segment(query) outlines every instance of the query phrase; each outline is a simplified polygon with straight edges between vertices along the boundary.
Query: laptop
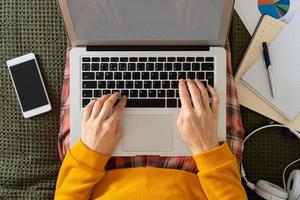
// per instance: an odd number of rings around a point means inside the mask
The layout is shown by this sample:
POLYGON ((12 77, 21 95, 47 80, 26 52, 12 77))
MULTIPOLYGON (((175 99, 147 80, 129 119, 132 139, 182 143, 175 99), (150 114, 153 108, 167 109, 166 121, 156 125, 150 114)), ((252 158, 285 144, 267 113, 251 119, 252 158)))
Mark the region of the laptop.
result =
POLYGON ((224 48, 230 24, 234 0, 102 0, 59 0, 60 6, 68 35, 72 46, 70 58, 70 100, 71 146, 80 139, 81 129, 81 124, 84 108, 93 98, 98 98, 105 94, 113 93, 118 91, 129 98, 121 123, 124 135, 112 156, 155 155, 166 156, 187 156, 192 154, 182 140, 176 124, 181 105, 178 89, 178 80, 183 79, 200 79, 205 85, 209 84, 215 88, 220 98, 218 122, 218 137, 220 141, 225 141, 226 137, 226 53, 224 48))

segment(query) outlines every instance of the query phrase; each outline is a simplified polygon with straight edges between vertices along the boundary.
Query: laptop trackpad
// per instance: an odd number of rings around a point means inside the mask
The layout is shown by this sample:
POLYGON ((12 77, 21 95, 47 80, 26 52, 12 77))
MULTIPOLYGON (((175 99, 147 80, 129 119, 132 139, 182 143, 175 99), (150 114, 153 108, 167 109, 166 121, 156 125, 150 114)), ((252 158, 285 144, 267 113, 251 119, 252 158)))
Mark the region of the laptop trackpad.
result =
POLYGON ((173 151, 173 132, 174 124, 173 126, 174 121, 172 115, 124 115, 122 124, 124 133, 123 136, 123 151, 128 152, 169 152, 173 151))

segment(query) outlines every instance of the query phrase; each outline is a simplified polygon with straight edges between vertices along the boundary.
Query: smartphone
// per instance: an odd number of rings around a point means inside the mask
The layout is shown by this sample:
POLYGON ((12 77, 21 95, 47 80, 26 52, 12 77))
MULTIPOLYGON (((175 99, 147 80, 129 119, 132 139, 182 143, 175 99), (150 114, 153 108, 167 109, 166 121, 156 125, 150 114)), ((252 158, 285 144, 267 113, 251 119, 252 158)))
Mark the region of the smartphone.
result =
POLYGON ((35 55, 32 52, 23 56, 18 57, 7 61, 7 65, 10 73, 17 96, 24 118, 28 118, 47 112, 51 110, 51 106, 41 75, 37 62, 35 55))

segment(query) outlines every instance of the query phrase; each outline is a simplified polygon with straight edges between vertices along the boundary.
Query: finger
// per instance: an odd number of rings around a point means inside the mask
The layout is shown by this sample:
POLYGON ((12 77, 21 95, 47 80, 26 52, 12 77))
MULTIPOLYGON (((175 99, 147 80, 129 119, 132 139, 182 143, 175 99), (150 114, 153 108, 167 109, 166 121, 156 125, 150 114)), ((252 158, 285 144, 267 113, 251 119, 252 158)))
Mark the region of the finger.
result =
POLYGON ((195 80, 195 82, 200 91, 200 95, 201 97, 202 103, 205 109, 211 108, 210 107, 209 102, 209 98, 207 89, 204 87, 203 83, 199 80, 195 80))
POLYGON ((94 100, 90 101, 88 105, 85 107, 83 116, 83 120, 86 121, 90 118, 93 108, 94 104, 96 101, 97 100, 94 100))
POLYGON ((109 98, 108 95, 105 95, 95 101, 91 116, 91 118, 96 119, 99 114, 102 107, 105 101, 109 98))
POLYGON ((127 97, 126 96, 122 96, 121 100, 118 103, 113 110, 111 115, 109 119, 113 122, 117 122, 121 120, 120 119, 122 115, 123 111, 124 112, 127 101, 127 97))
POLYGON ((211 106, 213 113, 218 113, 219 102, 219 98, 217 94, 215 89, 209 85, 208 86, 208 90, 211 96, 212 100, 211 106))
POLYGON ((189 91, 190 92, 192 101, 195 109, 197 110, 201 110, 203 107, 201 99, 200 92, 198 88, 195 84, 194 81, 190 80, 188 80, 187 83, 189 91))
POLYGON ((112 94, 104 103, 102 108, 99 114, 98 118, 101 120, 107 119, 113 109, 113 108, 115 104, 119 98, 120 97, 120 93, 119 92, 115 92, 117 93, 112 94))
POLYGON ((192 109, 191 99, 188 91, 187 86, 185 81, 181 79, 179 83, 179 92, 181 103, 183 108, 186 109, 192 110, 193 108, 192 109))

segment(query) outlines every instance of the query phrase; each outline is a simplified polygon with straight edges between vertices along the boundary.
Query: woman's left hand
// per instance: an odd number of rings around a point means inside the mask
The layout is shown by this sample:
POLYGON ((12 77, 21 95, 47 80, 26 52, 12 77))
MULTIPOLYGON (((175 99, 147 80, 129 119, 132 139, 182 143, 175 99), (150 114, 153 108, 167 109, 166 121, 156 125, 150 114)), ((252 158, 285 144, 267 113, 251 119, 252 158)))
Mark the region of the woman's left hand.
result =
POLYGON ((115 93, 111 95, 106 95, 97 100, 93 100, 85 107, 82 123, 82 132, 81 139, 84 144, 90 149, 103 155, 111 155, 117 146, 123 132, 120 129, 120 121, 121 117, 126 105, 127 99, 125 95, 120 99, 120 93, 115 93), (119 98, 120 100, 116 105, 119 98))

